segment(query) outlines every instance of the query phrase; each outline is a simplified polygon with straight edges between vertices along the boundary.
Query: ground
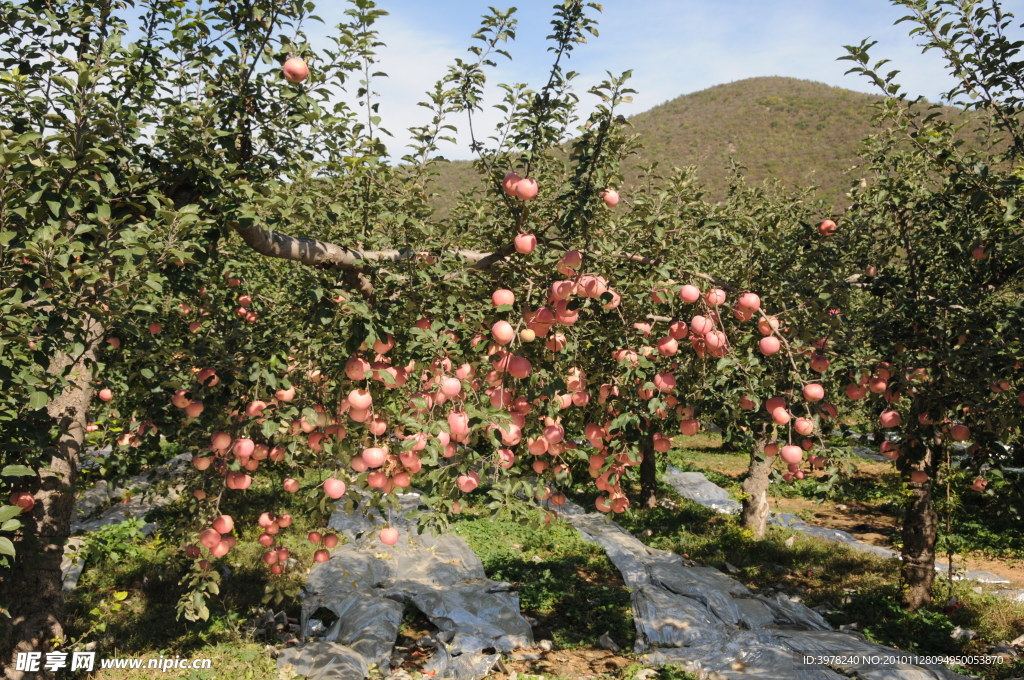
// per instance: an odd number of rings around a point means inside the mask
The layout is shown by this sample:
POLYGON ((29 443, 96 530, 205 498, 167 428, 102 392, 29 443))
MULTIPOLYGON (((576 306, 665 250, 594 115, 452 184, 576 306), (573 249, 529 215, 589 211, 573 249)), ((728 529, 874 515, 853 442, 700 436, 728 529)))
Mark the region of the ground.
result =
MULTIPOLYGON (((869 544, 893 548, 893 539, 898 540, 901 523, 900 507, 888 492, 899 481, 892 464, 863 458, 852 458, 853 473, 847 487, 861 490, 864 499, 838 498, 807 498, 795 495, 783 485, 772 485, 770 502, 773 511, 794 514, 810 524, 842 530, 869 544), (878 494, 864 493, 865 489, 876 489, 878 494)), ((700 435, 688 444, 702 447, 681 449, 674 454, 675 461, 696 469, 716 472, 727 479, 711 478, 714 482, 729 489, 735 497, 739 498, 741 477, 747 470, 748 458, 745 453, 720 452, 714 448, 720 443, 714 436, 700 435)), ((1008 579, 1014 588, 1024 589, 1024 553, 999 556, 976 551, 966 554, 957 554, 952 558, 956 567, 988 571, 1008 579)), ((948 562, 946 554, 939 557, 948 562)))
MULTIPOLYGON (((647 512, 628 512, 615 519, 644 542, 726 570, 756 592, 780 590, 803 597, 805 603, 822 611, 834 626, 853 625, 873 641, 920 653, 988 652, 993 644, 1008 641, 1024 632, 1024 607, 998 599, 972 584, 939 582, 936 607, 911 614, 898 608, 897 565, 818 540, 773 527, 764 541, 756 541, 732 519, 677 497, 669 488, 661 488, 662 506, 647 512), (957 626, 978 631, 974 640, 954 640, 950 636, 957 626), (950 595, 959 599, 957 608, 944 607, 950 595)), ((260 600, 268 577, 258 562, 258 546, 242 543, 227 559, 234 572, 212 604, 210 621, 189 623, 175 621, 175 606, 187 564, 177 547, 159 533, 147 539, 136 539, 130 532, 109 530, 105 541, 98 541, 80 585, 69 598, 70 634, 82 644, 96 642, 105 655, 139 657, 169 656, 208 657, 215 661, 212 671, 168 672, 165 677, 194 679, 276 677, 268 642, 280 647, 282 641, 251 637, 247 623, 266 608, 260 600), (104 609, 116 592, 128 592, 119 612, 104 609)), ((607 557, 564 522, 542 525, 539 514, 529 523, 510 517, 487 518, 468 512, 458 516, 453 528, 479 555, 490 578, 517 585, 524 615, 532 621, 538 646, 506 656, 494 679, 541 677, 547 680, 633 680, 643 667, 632 653, 635 634, 628 590, 607 557), (622 650, 616 653, 602 648, 601 639, 610 639, 622 650), (550 640, 550 651, 539 646, 550 640)), ((871 461, 858 461, 844 502, 803 497, 809 487, 773 487, 773 509, 793 512, 811 523, 840 528, 882 545, 893 535, 898 513, 890 467, 871 461)), ((712 438, 690 440, 669 455, 675 464, 706 470, 711 480, 735 492, 746 464, 746 455, 718 451, 712 438)), ((313 549, 301 537, 327 519, 293 502, 294 527, 281 540, 307 562, 313 549)), ((1023 586, 1021 560, 971 555, 971 565, 1006 574, 1023 586)), ((429 631, 430 623, 408 611, 398 645, 413 651, 415 639, 429 631)), ((981 669, 992 680, 1024 675, 1024 663, 981 669)), ((189 519, 181 508, 168 507, 155 518, 168 525, 189 519)), ((129 671, 105 671, 93 677, 114 680, 142 677, 129 671)), ((655 679, 682 680, 689 678, 680 669, 662 668, 655 679)), ((572 497, 585 507, 593 502, 592 493, 581 487, 572 497)), ((298 616, 298 602, 287 599, 274 608, 298 616)), ((406 657, 412 678, 419 659, 411 651, 406 657)), ((254 498, 272 492, 253 486, 254 498)))

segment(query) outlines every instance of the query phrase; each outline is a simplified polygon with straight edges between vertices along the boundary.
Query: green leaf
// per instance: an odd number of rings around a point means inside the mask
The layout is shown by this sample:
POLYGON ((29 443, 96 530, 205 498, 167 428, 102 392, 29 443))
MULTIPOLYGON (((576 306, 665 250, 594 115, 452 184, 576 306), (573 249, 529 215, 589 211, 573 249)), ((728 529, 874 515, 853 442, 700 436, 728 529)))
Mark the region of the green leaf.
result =
POLYGON ((4 467, 0 472, 0 476, 6 477, 23 476, 33 476, 37 473, 33 469, 24 465, 11 464, 4 467))
POLYGON ((0 524, 0 531, 14 531, 21 527, 22 523, 18 520, 14 519, 9 519, 0 524))
POLYGON ((0 555, 7 555, 12 557, 16 556, 16 552, 13 544, 8 538, 4 537, 0 537, 0 555))
POLYGON ((33 391, 29 399, 29 406, 34 410, 42 409, 47 405, 49 398, 45 392, 37 391, 33 391))
POLYGON ((13 505, 0 505, 0 521, 6 521, 21 514, 21 508, 13 505))

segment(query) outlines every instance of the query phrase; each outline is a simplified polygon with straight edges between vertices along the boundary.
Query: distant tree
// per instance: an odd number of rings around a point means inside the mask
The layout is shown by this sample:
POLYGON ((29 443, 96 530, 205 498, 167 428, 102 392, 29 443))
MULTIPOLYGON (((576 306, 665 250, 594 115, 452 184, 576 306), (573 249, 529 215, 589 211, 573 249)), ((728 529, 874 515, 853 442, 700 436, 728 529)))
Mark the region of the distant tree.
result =
POLYGON ((967 450, 959 465, 981 472, 981 467, 1007 465, 1021 444, 1021 406, 1024 402, 1021 380, 1024 267, 1024 225, 1018 207, 1022 192, 1021 162, 1024 143, 1020 114, 1024 85, 1019 40, 1007 34, 1015 22, 997 3, 909 0, 898 2, 925 50, 941 53, 956 83, 945 98, 971 112, 959 125, 940 113, 940 106, 909 98, 896 81, 898 71, 886 71, 886 59, 872 64, 868 54, 873 42, 847 47, 852 72, 868 77, 888 98, 877 107, 884 130, 868 140, 865 150, 866 179, 852 191, 853 205, 843 221, 835 245, 845 251, 861 288, 846 340, 854 366, 849 375, 854 395, 866 386, 877 429, 888 432, 890 452, 909 482, 903 529, 902 568, 906 606, 916 609, 930 602, 938 524, 933 497, 938 469, 958 442, 967 450), (981 141, 966 145, 964 133, 981 141))

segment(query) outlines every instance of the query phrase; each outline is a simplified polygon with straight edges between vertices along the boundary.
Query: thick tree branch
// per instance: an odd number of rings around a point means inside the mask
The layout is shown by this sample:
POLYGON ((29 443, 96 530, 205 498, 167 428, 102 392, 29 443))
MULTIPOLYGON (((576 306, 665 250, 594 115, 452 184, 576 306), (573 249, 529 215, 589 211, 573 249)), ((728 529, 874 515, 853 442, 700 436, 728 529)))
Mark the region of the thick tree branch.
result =
MULTIPOLYGON (((246 226, 236 222, 234 229, 248 246, 262 255, 299 262, 307 266, 340 269, 349 273, 347 279, 365 295, 372 295, 374 288, 366 272, 372 268, 384 263, 396 263, 431 254, 418 251, 390 249, 375 251, 356 249, 309 237, 295 237, 254 225, 246 226)), ((491 253, 461 249, 452 252, 470 264, 469 269, 480 271, 486 270, 515 252, 514 244, 511 243, 491 253)))

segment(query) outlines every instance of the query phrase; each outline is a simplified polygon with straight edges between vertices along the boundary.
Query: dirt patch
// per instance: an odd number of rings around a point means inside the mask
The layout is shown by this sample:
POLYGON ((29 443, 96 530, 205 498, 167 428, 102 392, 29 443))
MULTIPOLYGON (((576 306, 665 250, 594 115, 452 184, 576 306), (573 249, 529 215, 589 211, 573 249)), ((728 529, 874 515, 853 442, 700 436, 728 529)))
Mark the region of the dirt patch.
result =
POLYGON ((621 672, 637 661, 603 649, 573 649, 544 651, 539 648, 516 650, 507 658, 504 665, 508 673, 499 673, 488 676, 491 680, 507 680, 514 673, 522 674, 564 677, 576 680, 590 680, 598 678, 619 677, 621 672), (540 656, 536 659, 515 657, 540 656))
POLYGON ((702 456, 699 460, 699 464, 707 469, 714 471, 733 478, 737 480, 748 471, 749 460, 745 457, 727 456, 718 456, 711 454, 702 456))
MULTIPOLYGON (((954 556, 954 566, 959 569, 963 564, 969 569, 987 571, 1003 577, 1011 581, 1010 588, 1024 589, 1024 561, 987 557, 974 554, 965 556, 959 555, 954 556)), ((946 562, 946 555, 939 555, 938 559, 946 562)))
POLYGON ((800 498, 779 498, 772 501, 773 511, 795 514, 811 524, 846 531, 861 540, 872 545, 889 546, 891 542, 891 537, 899 532, 900 528, 899 518, 886 513, 873 504, 854 502, 839 504, 827 502, 817 503, 811 500, 800 498))

